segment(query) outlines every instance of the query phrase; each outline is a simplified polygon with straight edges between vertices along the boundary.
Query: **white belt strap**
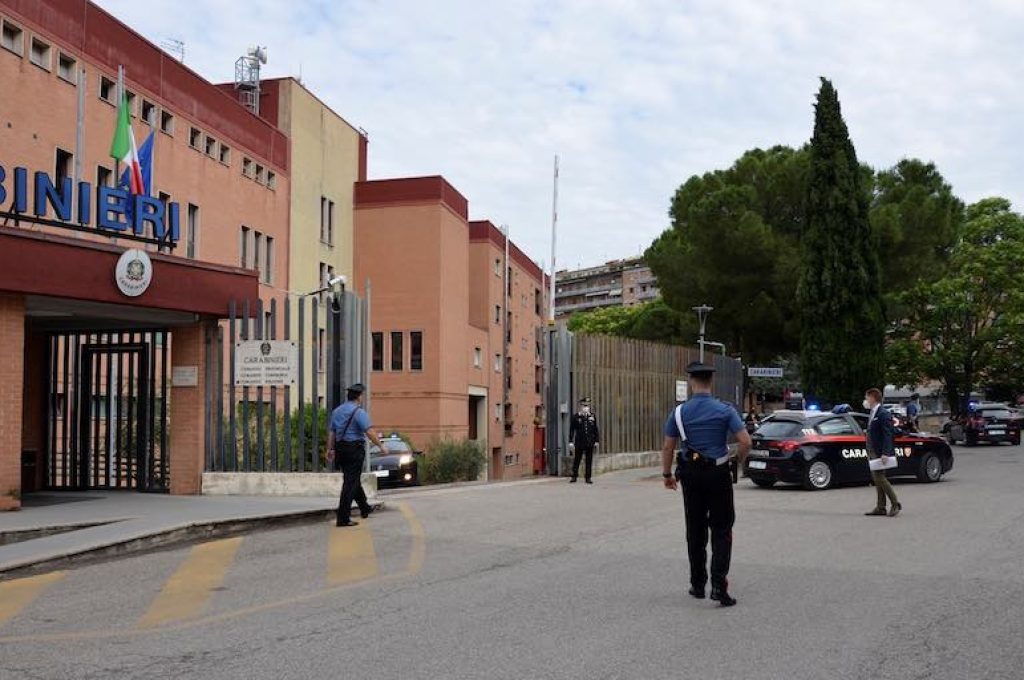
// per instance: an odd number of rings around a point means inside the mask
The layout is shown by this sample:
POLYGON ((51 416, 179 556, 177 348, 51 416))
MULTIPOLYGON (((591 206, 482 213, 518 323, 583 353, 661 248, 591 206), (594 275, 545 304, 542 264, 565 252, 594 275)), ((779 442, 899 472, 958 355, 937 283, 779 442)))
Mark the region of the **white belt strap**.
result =
POLYGON ((676 407, 674 414, 675 420, 679 433, 679 437, 680 441, 686 441, 685 429, 683 425, 681 412, 682 404, 676 407))

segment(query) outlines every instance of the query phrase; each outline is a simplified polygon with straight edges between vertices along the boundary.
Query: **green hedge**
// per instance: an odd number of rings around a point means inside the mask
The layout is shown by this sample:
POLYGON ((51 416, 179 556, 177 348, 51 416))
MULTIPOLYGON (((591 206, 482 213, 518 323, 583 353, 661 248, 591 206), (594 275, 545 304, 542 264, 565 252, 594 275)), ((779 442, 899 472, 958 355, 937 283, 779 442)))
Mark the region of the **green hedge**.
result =
POLYGON ((426 454, 421 458, 419 467, 421 482, 427 484, 447 483, 461 481, 477 481, 486 466, 486 453, 483 447, 476 441, 465 440, 459 441, 444 440, 432 442, 428 447, 426 454))

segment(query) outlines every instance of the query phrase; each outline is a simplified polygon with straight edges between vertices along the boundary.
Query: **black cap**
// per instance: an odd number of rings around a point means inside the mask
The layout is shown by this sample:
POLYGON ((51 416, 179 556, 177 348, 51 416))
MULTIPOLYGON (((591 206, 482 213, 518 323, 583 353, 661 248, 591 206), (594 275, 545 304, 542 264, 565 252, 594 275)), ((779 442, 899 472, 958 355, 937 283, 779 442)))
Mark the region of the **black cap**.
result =
POLYGON ((584 397, 579 400, 580 405, 581 404, 590 404, 591 402, 590 398, 588 397, 584 397))
POLYGON ((716 369, 713 366, 704 364, 698 361, 693 361, 686 368, 687 375, 708 376, 714 373, 716 369))
POLYGON ((357 394, 363 394, 366 390, 365 386, 361 383, 355 383, 347 388, 347 392, 357 394))

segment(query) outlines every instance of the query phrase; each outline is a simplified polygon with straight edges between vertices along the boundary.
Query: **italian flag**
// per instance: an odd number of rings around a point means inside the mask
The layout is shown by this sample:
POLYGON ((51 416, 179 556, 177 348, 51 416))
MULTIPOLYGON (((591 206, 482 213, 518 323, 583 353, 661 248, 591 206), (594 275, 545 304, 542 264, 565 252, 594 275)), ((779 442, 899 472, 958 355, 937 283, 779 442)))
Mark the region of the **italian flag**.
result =
POLYGON ((138 152, 130 121, 130 117, 127 96, 123 96, 119 109, 116 128, 110 151, 110 155, 116 160, 125 163, 129 180, 129 189, 132 194, 144 194, 145 192, 138 152))

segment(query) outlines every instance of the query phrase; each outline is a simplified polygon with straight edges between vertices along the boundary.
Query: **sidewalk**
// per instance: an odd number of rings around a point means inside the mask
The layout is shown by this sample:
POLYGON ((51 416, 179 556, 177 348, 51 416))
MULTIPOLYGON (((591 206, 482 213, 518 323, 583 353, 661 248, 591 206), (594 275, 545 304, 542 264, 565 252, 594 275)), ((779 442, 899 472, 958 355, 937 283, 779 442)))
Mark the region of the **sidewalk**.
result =
MULTIPOLYGON (((25 497, 21 512, 0 513, 0 575, 11 570, 47 566, 86 556, 108 556, 241 529, 247 526, 331 516, 337 507, 337 499, 323 497, 170 496, 124 492, 71 492, 30 494, 25 497)), ((384 501, 378 497, 370 501, 379 506, 384 501)))

